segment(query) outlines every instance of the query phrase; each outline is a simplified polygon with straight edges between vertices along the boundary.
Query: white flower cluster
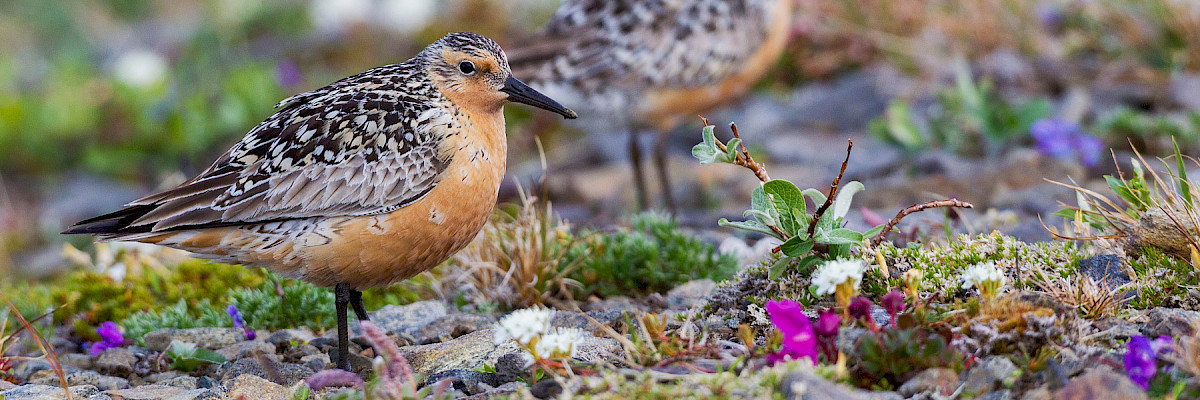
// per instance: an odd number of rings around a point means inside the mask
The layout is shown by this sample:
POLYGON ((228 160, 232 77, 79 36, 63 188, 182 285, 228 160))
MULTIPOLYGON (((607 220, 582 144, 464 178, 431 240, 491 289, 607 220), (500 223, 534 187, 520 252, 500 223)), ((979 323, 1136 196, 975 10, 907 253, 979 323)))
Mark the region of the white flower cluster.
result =
POLYGON ((498 322, 494 335, 494 342, 498 345, 512 339, 522 345, 528 345, 536 338, 549 332, 551 327, 550 322, 554 314, 554 310, 537 307, 533 307, 512 312, 498 322))
POLYGON ((494 335, 494 342, 498 345, 505 343, 510 340, 514 341, 531 353, 535 359, 557 359, 572 358, 577 355, 577 348, 584 335, 582 330, 575 328, 561 328, 552 329, 550 322, 554 314, 554 310, 537 307, 533 307, 513 312, 501 319, 497 324, 494 335))
POLYGON ((980 287, 986 282, 990 282, 997 288, 1006 284, 1006 277, 995 262, 990 262, 976 264, 966 269, 961 278, 963 282, 961 286, 962 289, 969 289, 973 287, 980 287))
POLYGON ((852 284, 854 289, 857 290, 862 279, 862 276, 865 269, 865 264, 860 260, 847 260, 840 259, 827 262, 818 268, 814 274, 811 282, 817 287, 816 294, 820 295, 829 294, 834 294, 838 285, 849 282, 852 284))
POLYGON ((540 338, 535 347, 536 355, 541 358, 556 359, 574 358, 577 354, 577 345, 583 337, 583 331, 577 328, 563 328, 559 327, 553 332, 544 335, 540 338))

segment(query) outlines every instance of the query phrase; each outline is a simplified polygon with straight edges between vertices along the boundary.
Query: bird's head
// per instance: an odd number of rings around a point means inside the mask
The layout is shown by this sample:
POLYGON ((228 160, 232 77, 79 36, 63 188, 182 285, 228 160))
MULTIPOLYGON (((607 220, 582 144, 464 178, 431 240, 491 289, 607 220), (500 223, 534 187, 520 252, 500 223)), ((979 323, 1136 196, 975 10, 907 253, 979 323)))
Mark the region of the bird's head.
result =
POLYGON ((499 112, 506 102, 519 102, 557 113, 569 119, 577 118, 576 113, 539 92, 512 76, 505 53, 494 41, 481 35, 467 32, 450 34, 430 45, 421 55, 426 58, 428 71, 434 84, 442 94, 455 103, 471 111, 492 113, 499 112))

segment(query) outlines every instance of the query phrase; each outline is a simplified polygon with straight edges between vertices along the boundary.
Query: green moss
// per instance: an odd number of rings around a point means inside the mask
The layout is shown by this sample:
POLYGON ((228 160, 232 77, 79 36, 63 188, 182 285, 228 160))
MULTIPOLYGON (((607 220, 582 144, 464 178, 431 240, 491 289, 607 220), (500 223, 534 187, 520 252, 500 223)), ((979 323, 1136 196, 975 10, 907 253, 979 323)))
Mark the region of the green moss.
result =
POLYGON ((1139 309, 1147 309, 1157 307, 1173 307, 1194 310, 1200 309, 1200 304, 1190 292, 1200 284, 1200 276, 1190 263, 1180 258, 1165 253, 1161 250, 1153 247, 1145 247, 1140 255, 1128 259, 1134 275, 1132 278, 1137 295, 1130 302, 1130 306, 1139 309))
POLYGON ((579 261, 579 267, 571 272, 569 277, 581 283, 583 295, 634 295, 664 292, 683 282, 696 279, 724 280, 731 276, 737 269, 737 261, 731 256, 718 254, 712 245, 682 231, 673 219, 657 214, 645 213, 632 217, 632 229, 609 232, 586 231, 581 234, 584 239, 567 254, 562 263, 569 266, 579 261))
POLYGON ((201 327, 232 327, 232 318, 217 307, 213 307, 207 299, 201 300, 196 307, 189 307, 187 301, 180 299, 175 305, 156 311, 138 311, 119 323, 126 338, 136 340, 139 345, 145 345, 143 338, 146 333, 165 328, 183 329, 201 327))

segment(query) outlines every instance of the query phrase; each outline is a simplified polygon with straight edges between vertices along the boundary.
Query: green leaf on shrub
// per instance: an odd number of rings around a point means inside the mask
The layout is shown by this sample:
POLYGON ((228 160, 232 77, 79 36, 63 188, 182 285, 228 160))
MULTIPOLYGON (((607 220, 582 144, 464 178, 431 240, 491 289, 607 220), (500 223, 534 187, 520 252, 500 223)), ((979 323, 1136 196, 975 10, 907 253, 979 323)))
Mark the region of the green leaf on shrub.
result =
POLYGON ((172 368, 180 371, 189 372, 194 371, 200 366, 206 364, 220 364, 227 361, 223 356, 210 350, 198 348, 196 344, 192 343, 176 341, 172 341, 167 351, 167 355, 173 359, 172 368))

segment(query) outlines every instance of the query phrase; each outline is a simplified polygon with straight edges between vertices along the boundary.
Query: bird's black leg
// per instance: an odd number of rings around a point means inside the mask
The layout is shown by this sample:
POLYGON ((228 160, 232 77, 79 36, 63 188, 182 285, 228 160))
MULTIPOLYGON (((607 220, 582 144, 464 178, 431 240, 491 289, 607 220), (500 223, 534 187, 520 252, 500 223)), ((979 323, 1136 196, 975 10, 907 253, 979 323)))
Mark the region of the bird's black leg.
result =
POLYGON ((629 147, 629 154, 638 196, 638 207, 643 210, 649 207, 648 196, 645 180, 642 168, 641 157, 641 151, 638 140, 638 133, 636 129, 630 128, 629 147))
POLYGON ((673 214, 677 214, 677 209, 670 182, 667 169, 666 147, 668 136, 667 132, 661 132, 656 135, 656 140, 654 148, 654 154, 657 172, 660 182, 663 197, 666 208, 673 214))
POLYGON ((362 299, 363 294, 360 290, 351 289, 349 301, 354 310, 355 313, 360 321, 369 320, 369 318, 362 299))
POLYGON ((335 287, 335 303, 337 316, 338 334, 338 368, 348 371, 351 371, 349 359, 349 340, 348 335, 349 329, 347 323, 347 305, 350 301, 351 295, 351 289, 349 284, 345 283, 338 283, 335 287))

